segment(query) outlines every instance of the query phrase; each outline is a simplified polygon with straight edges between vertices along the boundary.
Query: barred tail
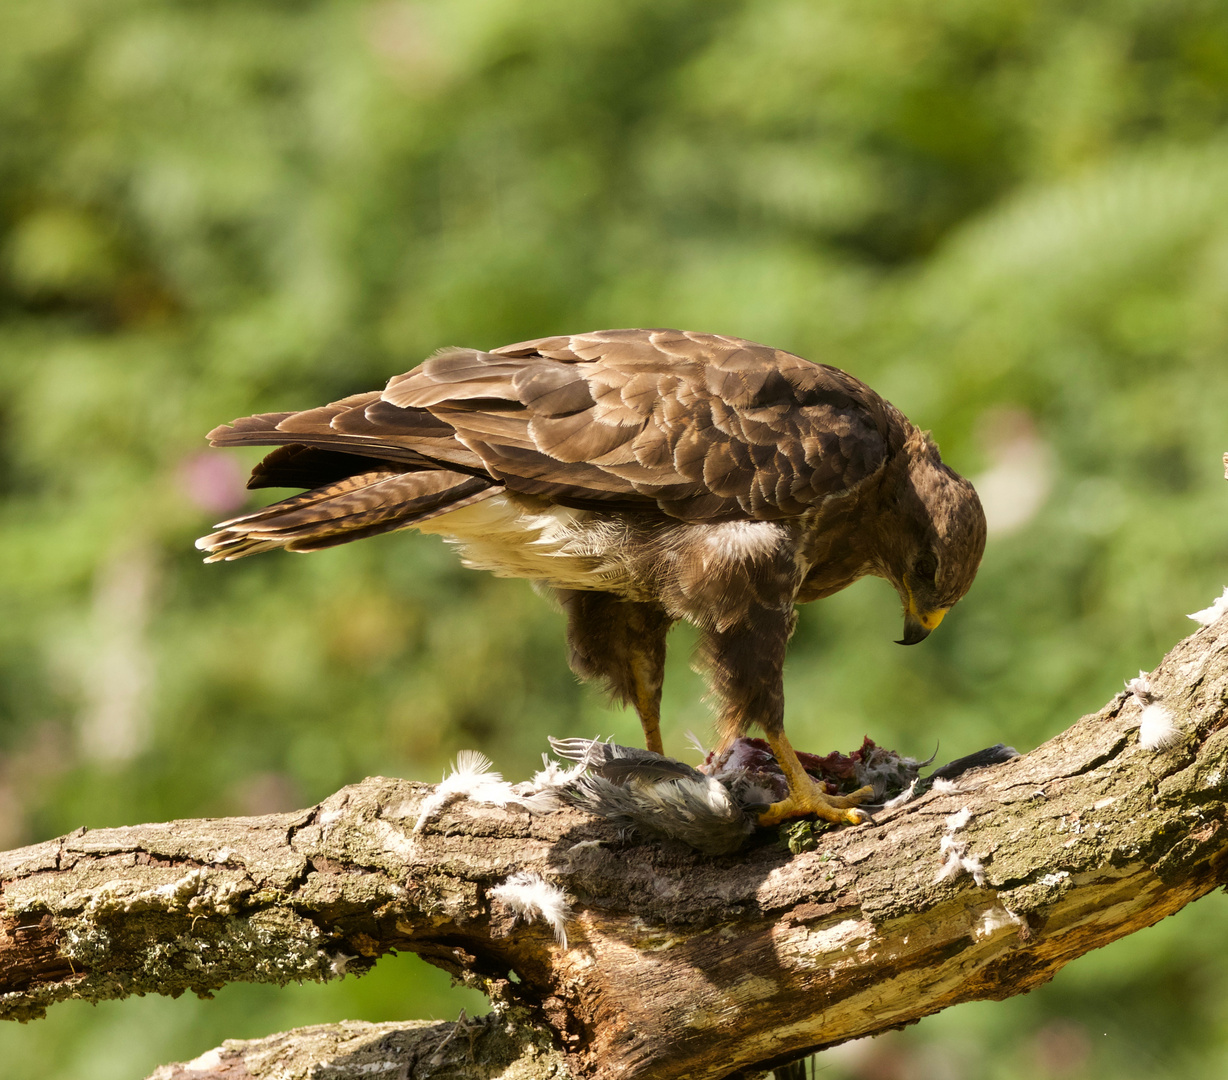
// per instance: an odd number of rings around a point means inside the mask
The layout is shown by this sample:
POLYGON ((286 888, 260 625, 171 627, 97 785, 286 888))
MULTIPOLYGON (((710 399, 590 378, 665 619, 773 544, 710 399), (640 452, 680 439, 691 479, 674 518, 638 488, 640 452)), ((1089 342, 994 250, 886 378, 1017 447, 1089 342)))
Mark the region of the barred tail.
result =
POLYGON ((497 494, 501 486, 489 479, 440 469, 406 471, 389 465, 380 465, 278 502, 252 513, 219 524, 217 531, 196 541, 196 547, 207 553, 206 562, 226 561, 277 548, 302 552, 318 550, 370 536, 409 527, 497 494))

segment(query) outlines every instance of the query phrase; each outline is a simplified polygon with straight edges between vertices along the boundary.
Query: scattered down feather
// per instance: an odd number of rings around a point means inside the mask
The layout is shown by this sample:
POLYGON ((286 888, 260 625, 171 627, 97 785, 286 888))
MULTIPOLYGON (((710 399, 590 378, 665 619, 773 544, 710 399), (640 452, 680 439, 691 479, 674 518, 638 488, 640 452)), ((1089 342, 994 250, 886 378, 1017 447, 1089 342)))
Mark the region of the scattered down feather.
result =
POLYGON ((1161 703, 1161 695, 1155 690, 1146 672, 1140 670, 1138 677, 1126 681, 1126 687, 1141 710, 1138 717, 1139 745, 1145 750, 1158 751, 1168 749, 1181 741, 1182 733, 1179 723, 1171 710, 1161 703))
POLYGON ((414 834, 422 832, 428 822, 446 806, 457 799, 466 798, 475 802, 503 807, 513 805, 532 811, 542 812, 554 808, 555 802, 547 793, 522 795, 497 772, 490 772, 492 762, 478 751, 464 750, 459 752, 452 770, 418 808, 418 816, 413 829, 414 834))
POLYGON ((572 913, 565 893, 558 886, 548 882, 536 873, 521 871, 510 876, 504 883, 491 889, 488 895, 491 899, 503 904, 526 922, 543 921, 552 927, 557 941, 563 948, 567 947, 566 923, 572 913))
POLYGON ((1226 587, 1221 595, 1215 599, 1209 607, 1191 614, 1187 617, 1203 626, 1211 625, 1219 620, 1228 610, 1228 587, 1226 587))

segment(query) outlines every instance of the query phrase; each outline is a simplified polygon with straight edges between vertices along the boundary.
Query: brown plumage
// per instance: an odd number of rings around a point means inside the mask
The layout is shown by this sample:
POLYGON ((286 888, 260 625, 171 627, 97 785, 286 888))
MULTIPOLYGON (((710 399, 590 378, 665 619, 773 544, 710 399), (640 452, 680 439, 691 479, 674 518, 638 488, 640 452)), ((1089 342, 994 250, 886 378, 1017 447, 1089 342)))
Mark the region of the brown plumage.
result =
POLYGON ((671 330, 616 330, 532 340, 490 351, 448 348, 378 390, 308 411, 251 416, 210 432, 213 445, 279 445, 254 470, 248 487, 293 486, 311 490, 221 525, 197 544, 216 562, 278 547, 305 552, 404 527, 440 534, 461 545, 466 564, 502 575, 532 578, 553 589, 567 613, 571 666, 638 710, 650 749, 660 752, 659 707, 667 630, 682 618, 703 632, 699 655, 718 704, 720 734, 727 742, 756 724, 765 732, 790 780, 792 796, 764 814, 765 823, 810 811, 840 822, 861 820, 853 798, 829 799, 807 779, 783 732, 782 666, 798 603, 826 597, 870 573, 891 580, 905 604, 905 644, 922 640, 972 583, 985 543, 985 520, 972 485, 944 465, 933 442, 865 384, 837 369, 741 339, 671 330))

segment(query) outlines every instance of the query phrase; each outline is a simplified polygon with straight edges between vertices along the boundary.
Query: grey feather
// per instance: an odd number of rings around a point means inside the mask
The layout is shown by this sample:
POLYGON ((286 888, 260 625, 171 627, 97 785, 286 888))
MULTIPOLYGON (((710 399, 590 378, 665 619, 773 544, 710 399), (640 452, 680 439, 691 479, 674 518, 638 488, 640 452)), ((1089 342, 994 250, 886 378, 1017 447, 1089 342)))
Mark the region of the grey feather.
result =
POLYGON ((755 829, 754 811, 763 809, 764 803, 743 804, 725 784, 673 759, 647 751, 596 740, 551 740, 552 749, 563 758, 588 765, 588 770, 562 791, 563 796, 575 805, 619 826, 654 839, 675 839, 708 854, 727 854, 739 850, 755 829))

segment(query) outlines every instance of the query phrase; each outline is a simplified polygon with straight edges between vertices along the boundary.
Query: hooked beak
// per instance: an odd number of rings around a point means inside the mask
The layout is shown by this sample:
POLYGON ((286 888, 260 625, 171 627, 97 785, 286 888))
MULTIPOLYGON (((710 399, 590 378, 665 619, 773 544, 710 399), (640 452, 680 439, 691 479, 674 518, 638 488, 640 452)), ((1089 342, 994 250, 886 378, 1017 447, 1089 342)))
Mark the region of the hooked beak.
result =
POLYGON ((920 612, 916 610, 911 601, 905 615, 904 637, 896 642, 903 645, 913 645, 923 640, 940 624, 948 609, 940 608, 929 611, 920 612))

